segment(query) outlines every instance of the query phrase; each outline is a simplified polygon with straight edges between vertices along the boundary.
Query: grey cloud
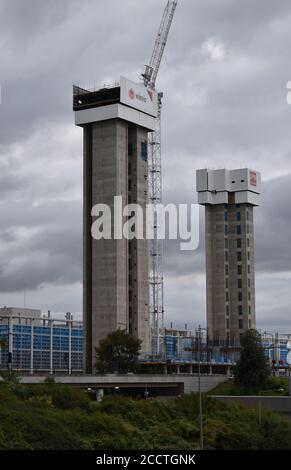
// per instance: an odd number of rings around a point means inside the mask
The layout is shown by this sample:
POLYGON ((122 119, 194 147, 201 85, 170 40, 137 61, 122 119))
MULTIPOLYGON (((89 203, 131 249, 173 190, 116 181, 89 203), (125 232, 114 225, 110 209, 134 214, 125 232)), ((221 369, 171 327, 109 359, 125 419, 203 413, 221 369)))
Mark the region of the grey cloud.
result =
POLYGON ((12 292, 25 289, 36 289, 45 283, 65 284, 80 281, 82 274, 82 248, 81 203, 60 201, 53 204, 48 204, 34 208, 26 208, 24 213, 20 203, 16 203, 13 217, 10 221, 11 227, 0 233, 0 254, 1 258, 0 279, 1 292, 12 292), (19 218, 14 220, 18 209, 19 218))
MULTIPOLYGON (((116 80, 122 74, 136 80, 150 55, 165 1, 107 0, 63 0, 59 2, 51 0, 0 0, 0 82, 2 86, 2 103, 0 107, 0 301, 17 302, 17 296, 24 287, 31 290, 30 299, 45 309, 52 305, 55 311, 66 310, 66 301, 60 293, 63 287, 69 310, 81 311, 81 252, 82 132, 73 126, 72 101, 72 83, 90 86, 116 80)), ((290 190, 291 176, 290 143, 291 107, 286 104, 286 82, 291 79, 290 67, 291 11, 289 0, 238 1, 234 0, 184 0, 179 3, 157 86, 165 93, 163 115, 163 165, 164 199, 169 202, 196 202, 194 169, 201 167, 237 166, 248 165, 263 172, 264 181, 262 206, 256 210, 256 233, 258 284, 258 302, 260 321, 270 324, 272 314, 284 325, 288 309, 288 289, 280 290, 280 281, 272 286, 264 277, 264 273, 283 276, 290 271, 290 190), (225 56, 216 59, 205 51, 205 42, 210 40, 222 45, 225 56), (269 297, 280 298, 280 314, 273 304, 269 312, 262 299, 267 288, 269 297)), ((197 253, 181 253, 176 243, 166 243, 165 272, 167 318, 202 322, 205 314, 205 300, 203 211, 201 211, 201 244, 197 253)))
MULTIPOLYGON (((291 212, 290 198, 291 174, 283 176, 263 182, 262 195, 262 202, 260 207, 254 209, 255 225, 256 267, 257 272, 261 273, 266 272, 291 272, 290 230, 291 212)), ((175 241, 167 241, 165 245, 165 267, 167 275, 172 276, 179 276, 192 275, 203 272, 205 268, 204 256, 204 208, 200 209, 200 245, 197 251, 188 253, 180 251, 179 242, 175 241)), ((194 171, 193 174, 193 192, 185 189, 183 202, 192 203, 194 198, 194 171)), ((182 202, 180 198, 181 194, 171 191, 167 194, 172 201, 182 202)))
POLYGON ((257 269, 263 272, 291 272, 290 228, 291 214, 290 198, 291 174, 268 181, 263 185, 262 206, 255 210, 256 224, 257 269))

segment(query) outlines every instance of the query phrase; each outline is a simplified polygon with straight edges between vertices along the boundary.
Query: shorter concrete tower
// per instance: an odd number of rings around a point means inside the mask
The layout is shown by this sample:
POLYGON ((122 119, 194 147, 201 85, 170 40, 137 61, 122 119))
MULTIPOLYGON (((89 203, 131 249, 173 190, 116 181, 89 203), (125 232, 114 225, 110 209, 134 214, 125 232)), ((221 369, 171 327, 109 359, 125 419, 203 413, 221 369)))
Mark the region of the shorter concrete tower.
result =
POLYGON ((196 172, 196 183, 199 204, 205 205, 205 235, 206 257, 207 309, 207 324, 209 339, 217 344, 222 341, 239 342, 241 335, 248 329, 256 327, 255 299, 254 227, 253 207, 260 205, 261 174, 246 167, 245 169, 229 170, 224 169, 214 170, 203 169, 196 172))

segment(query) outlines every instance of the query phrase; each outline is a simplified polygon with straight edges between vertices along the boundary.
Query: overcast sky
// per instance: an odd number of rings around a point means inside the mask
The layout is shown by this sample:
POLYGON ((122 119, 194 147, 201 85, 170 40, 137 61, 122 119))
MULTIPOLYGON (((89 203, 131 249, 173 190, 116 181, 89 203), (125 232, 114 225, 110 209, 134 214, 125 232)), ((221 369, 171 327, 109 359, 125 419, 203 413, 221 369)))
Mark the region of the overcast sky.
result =
MULTIPOLYGON (((0 306, 24 306, 24 289, 26 306, 59 313, 70 311, 81 317, 82 303, 82 131, 74 126, 72 107, 72 85, 91 86, 114 82, 121 74, 137 81, 144 65, 148 61, 166 0, 0 0, 0 80, 2 91, 0 117, 0 306)), ((257 310, 258 328, 291 332, 291 206, 291 106, 286 105, 287 83, 291 78, 290 58, 291 50, 291 0, 180 0, 158 80, 158 88, 164 92, 163 126, 163 167, 164 199, 168 202, 195 202, 195 169, 205 167, 235 167, 248 166, 262 172, 263 182, 262 206, 255 209, 257 310)), ((178 324, 205 324, 205 289, 203 227, 204 215, 201 209, 201 244, 198 252, 180 252, 176 244, 167 244, 165 256, 165 284, 166 320, 178 324)))

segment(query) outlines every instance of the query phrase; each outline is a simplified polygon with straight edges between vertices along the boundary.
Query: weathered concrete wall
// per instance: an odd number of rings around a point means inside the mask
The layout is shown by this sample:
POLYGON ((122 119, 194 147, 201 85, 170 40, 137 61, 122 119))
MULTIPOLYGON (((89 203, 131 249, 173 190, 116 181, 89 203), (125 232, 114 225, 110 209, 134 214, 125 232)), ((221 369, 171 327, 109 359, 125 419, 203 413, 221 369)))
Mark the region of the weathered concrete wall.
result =
MULTIPOLYGON (((92 239, 91 232, 92 219, 91 214, 92 207, 97 204, 106 204, 113 211, 115 196, 122 197, 122 211, 128 203, 139 204, 144 209, 148 201, 147 186, 148 166, 147 159, 142 157, 142 144, 147 142, 147 130, 136 126, 130 125, 125 121, 116 119, 86 125, 84 129, 84 229, 83 236, 84 270, 83 308, 85 345, 85 371, 90 374, 94 368, 95 356, 95 348, 103 338, 118 328, 127 330, 142 340, 142 352, 149 352, 148 271, 148 245, 145 239, 129 241, 121 232, 122 239, 92 239), (129 143, 132 150, 129 157, 129 143)), ((115 222, 112 216, 111 221, 111 235, 113 238, 115 222)), ((129 218, 124 216, 122 220, 122 226, 129 218)), ((144 215, 144 227, 145 225, 145 210, 144 215)))
POLYGON ((128 243, 129 282, 128 280, 129 298, 129 332, 143 341, 141 347, 142 352, 150 352, 149 321, 149 294, 148 271, 148 242, 146 239, 146 205, 148 202, 148 192, 147 188, 148 184, 148 164, 147 159, 142 159, 142 144, 148 142, 148 134, 146 130, 138 127, 129 125, 128 130, 128 140, 131 147, 128 158, 128 164, 129 168, 128 175, 129 182, 128 193, 128 202, 138 204, 143 210, 142 219, 138 221, 143 225, 143 239, 132 239, 128 243))
MULTIPOLYGON (((130 375, 132 374, 124 375, 112 374, 110 375, 96 376, 92 375, 74 376, 55 376, 55 380, 59 383, 88 387, 101 388, 109 388, 117 386, 122 387, 145 387, 145 385, 159 387, 172 387, 182 385, 181 389, 186 394, 198 391, 198 376, 196 375, 185 374, 169 375, 130 375)), ((227 376, 219 375, 201 375, 201 390, 204 392, 208 392, 219 384, 229 380, 227 376)), ((45 379, 45 377, 35 376, 28 376, 26 377, 22 377, 21 382, 27 384, 35 384, 42 383, 45 379)))
MULTIPOLYGON (((128 279, 127 270, 127 243, 126 239, 118 240, 92 240, 92 263, 92 308, 91 312, 92 318, 92 331, 87 333, 92 334, 92 362, 94 367, 95 346, 98 346, 100 340, 119 327, 128 329, 127 306, 128 279)), ((123 200, 123 205, 127 204, 127 152, 128 148, 127 123, 115 120, 93 124, 92 141, 92 207, 96 204, 107 204, 113 212, 114 196, 121 196, 123 200)))
POLYGON ((206 261, 207 295, 207 325, 210 339, 223 340, 229 339, 238 341, 241 334, 250 328, 255 328, 256 323, 255 310, 255 284, 254 261, 254 232, 253 207, 247 203, 238 205, 230 203, 229 204, 207 205, 205 213, 206 261), (236 232, 239 225, 241 233, 236 232))
MULTIPOLYGON (((210 375, 206 376, 201 376, 201 389, 203 393, 207 392, 216 387, 216 386, 229 380, 227 376, 221 375, 210 375)), ((194 392, 196 392, 200 389, 198 384, 199 380, 197 375, 192 375, 188 377, 185 376, 186 380, 184 382, 184 393, 186 394, 194 392)))
POLYGON ((262 408, 265 408, 271 411, 278 412, 287 413, 287 412, 291 413, 291 401, 289 397, 285 397, 263 396, 262 397, 256 396, 213 396, 213 398, 226 403, 240 403, 244 405, 249 408, 254 408, 262 406, 262 408))

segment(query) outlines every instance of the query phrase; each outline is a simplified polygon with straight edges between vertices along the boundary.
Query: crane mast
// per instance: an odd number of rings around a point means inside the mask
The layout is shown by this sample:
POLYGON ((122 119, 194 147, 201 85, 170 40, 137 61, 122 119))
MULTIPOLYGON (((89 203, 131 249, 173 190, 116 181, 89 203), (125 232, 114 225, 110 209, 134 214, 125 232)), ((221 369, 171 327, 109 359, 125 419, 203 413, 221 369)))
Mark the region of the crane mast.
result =
MULTIPOLYGON (((158 114, 156 122, 156 128, 154 132, 150 134, 149 143, 149 198, 153 208, 152 227, 153 237, 150 241, 149 254, 149 309, 151 324, 151 346, 153 355, 163 353, 160 342, 160 332, 164 325, 164 291, 163 268, 163 241, 158 238, 158 232, 160 224, 157 208, 162 201, 162 171, 161 148, 161 129, 162 93, 158 93, 158 114)), ((142 75, 145 86, 154 89, 156 85, 156 81, 176 8, 178 0, 169 0, 164 11, 154 48, 149 65, 145 66, 144 72, 142 75)))

